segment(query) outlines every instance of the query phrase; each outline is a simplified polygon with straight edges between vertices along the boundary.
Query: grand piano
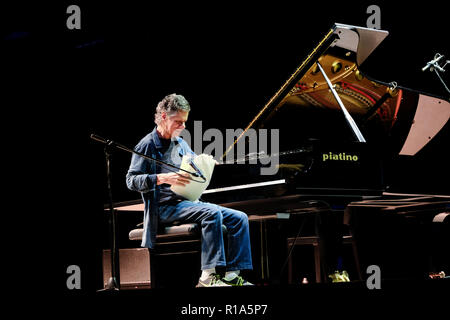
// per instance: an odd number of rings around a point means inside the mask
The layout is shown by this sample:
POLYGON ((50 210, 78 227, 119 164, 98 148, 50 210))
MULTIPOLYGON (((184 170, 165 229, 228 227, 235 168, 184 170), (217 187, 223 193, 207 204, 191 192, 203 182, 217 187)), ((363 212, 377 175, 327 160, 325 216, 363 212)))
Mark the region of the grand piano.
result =
POLYGON ((368 196, 381 196, 386 189, 382 164, 400 155, 412 157, 436 136, 449 120, 450 106, 448 100, 402 87, 395 83, 385 83, 371 78, 362 72, 360 67, 387 35, 387 31, 371 29, 340 24, 335 24, 283 85, 252 119, 243 132, 218 160, 224 160, 230 152, 247 149, 246 132, 253 129, 279 129, 279 145, 275 153, 270 150, 260 150, 252 154, 236 154, 234 161, 226 161, 214 169, 214 176, 201 199, 222 203, 294 194, 308 194, 368 196), (277 161, 279 170, 273 175, 260 175, 263 164, 258 163, 258 158, 271 157, 277 161), (240 144, 244 144, 244 148, 236 148, 240 144))
MULTIPOLYGON (((254 215, 267 215, 283 212, 291 213, 302 212, 305 207, 321 209, 325 203, 338 218, 331 223, 324 223, 321 235, 330 242, 328 263, 333 265, 336 254, 342 247, 337 246, 342 235, 351 234, 359 249, 362 269, 371 264, 383 265, 386 277, 426 277, 426 272, 438 272, 440 268, 448 268, 448 261, 444 262, 442 258, 446 249, 442 248, 442 230, 436 227, 439 215, 449 211, 450 195, 410 194, 387 192, 384 167, 397 157, 413 157, 444 128, 450 116, 450 102, 446 99, 406 88, 394 83, 387 83, 370 78, 360 67, 386 36, 389 32, 340 24, 335 24, 283 85, 251 121, 244 131, 226 151, 222 158, 240 143, 245 143, 245 131, 252 129, 279 129, 279 152, 273 155, 279 168, 276 175, 261 176, 256 164, 238 162, 217 166, 209 188, 202 196, 202 200, 214 202, 239 209, 254 215), (341 216, 343 225, 349 229, 339 227, 341 216)), ((252 159, 271 155, 271 150, 259 150, 257 154, 236 155, 236 158, 252 159)), ((286 231, 297 234, 298 226, 286 231)))
MULTIPOLYGON (((415 91, 394 83, 387 83, 370 78, 360 67, 377 47, 388 35, 387 31, 371 29, 341 24, 334 24, 287 80, 252 119, 243 131, 222 155, 214 155, 220 164, 215 167, 213 177, 200 200, 207 201, 242 210, 257 221, 263 221, 263 216, 271 216, 277 219, 290 219, 289 214, 318 212, 325 207, 334 212, 349 225, 355 239, 360 241, 359 249, 364 251, 364 243, 371 242, 364 235, 371 224, 358 216, 370 208, 381 217, 388 212, 389 218, 395 213, 404 217, 419 217, 417 223, 431 223, 437 214, 447 211, 450 204, 450 196, 396 194, 386 192, 383 167, 386 162, 400 155, 413 157, 445 127, 450 115, 450 104, 447 99, 415 91), (241 144, 247 145, 246 133, 252 129, 279 129, 279 144, 275 153, 272 147, 253 153, 235 154, 234 158, 226 157, 241 144), (279 164, 276 174, 262 175, 261 168, 267 165, 267 157, 279 164), (353 221, 366 222, 352 225, 353 221)), ((282 244, 269 235, 269 240, 262 238, 263 229, 258 227, 261 234, 254 246, 263 259, 257 268, 265 279, 270 278, 268 259, 278 259, 282 262, 270 267, 277 272, 283 267, 285 246, 274 250, 284 252, 278 256, 270 256, 268 247, 282 244)), ((116 204, 117 211, 143 211, 142 204, 138 201, 116 204)), ((372 260, 370 256, 361 265, 382 264, 384 260, 372 260)), ((295 222, 282 231, 294 233, 299 229, 295 222)), ((398 235, 404 226, 396 220, 396 229, 389 230, 398 235)), ((375 224, 378 229, 371 231, 371 235, 384 233, 380 224, 375 224)), ((271 230, 276 233, 281 231, 279 226, 271 230)), ((391 252, 390 258, 382 257, 388 260, 398 252, 391 252)), ((264 237, 268 236, 269 229, 264 230, 264 237)), ((395 269, 391 276, 399 276, 395 269)))

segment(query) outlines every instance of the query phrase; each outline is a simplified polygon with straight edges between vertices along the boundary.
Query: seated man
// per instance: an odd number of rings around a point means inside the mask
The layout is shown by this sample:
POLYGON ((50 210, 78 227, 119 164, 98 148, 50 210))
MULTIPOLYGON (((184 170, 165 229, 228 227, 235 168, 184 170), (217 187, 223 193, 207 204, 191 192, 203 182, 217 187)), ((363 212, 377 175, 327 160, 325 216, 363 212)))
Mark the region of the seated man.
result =
MULTIPOLYGON (((188 174, 183 175, 174 172, 166 166, 157 165, 152 161, 133 154, 130 167, 126 177, 127 186, 131 190, 140 192, 145 205, 144 218, 144 232, 141 247, 154 248, 158 221, 169 223, 176 221, 187 223, 198 223, 201 227, 201 266, 202 272, 197 287, 244 285, 252 285, 247 281, 239 274, 242 269, 252 269, 252 265, 248 218, 245 213, 213 204, 199 201, 192 202, 176 194, 170 189, 171 185, 185 185, 189 183, 188 174), (222 225, 226 225, 228 237, 228 258, 226 262, 222 229, 222 225), (216 272, 216 267, 226 267, 226 272, 223 277, 216 272)), ((179 167, 183 155, 194 154, 186 142, 179 136, 185 126, 190 109, 189 103, 182 95, 172 94, 167 96, 158 104, 155 114, 155 122, 157 126, 136 145, 136 151, 179 167)))

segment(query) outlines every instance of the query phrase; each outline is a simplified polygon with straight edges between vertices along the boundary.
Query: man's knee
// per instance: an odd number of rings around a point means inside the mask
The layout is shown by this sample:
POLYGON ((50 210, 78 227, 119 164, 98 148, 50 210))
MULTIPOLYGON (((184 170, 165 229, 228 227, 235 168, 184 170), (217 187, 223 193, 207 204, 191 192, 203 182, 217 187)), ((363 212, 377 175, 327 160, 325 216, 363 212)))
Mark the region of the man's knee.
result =
POLYGON ((239 215, 238 215, 240 220, 241 220, 242 223, 247 224, 248 224, 248 217, 246 213, 239 211, 238 210, 239 215))
POLYGON ((230 221, 233 221, 233 225, 246 227, 248 224, 248 218, 247 214, 241 211, 236 210, 232 210, 231 213, 232 220, 230 221))
POLYGON ((202 224, 213 224, 222 225, 223 223, 223 216, 220 210, 218 210, 215 208, 206 208, 205 211, 205 215, 203 221, 202 219, 202 224))

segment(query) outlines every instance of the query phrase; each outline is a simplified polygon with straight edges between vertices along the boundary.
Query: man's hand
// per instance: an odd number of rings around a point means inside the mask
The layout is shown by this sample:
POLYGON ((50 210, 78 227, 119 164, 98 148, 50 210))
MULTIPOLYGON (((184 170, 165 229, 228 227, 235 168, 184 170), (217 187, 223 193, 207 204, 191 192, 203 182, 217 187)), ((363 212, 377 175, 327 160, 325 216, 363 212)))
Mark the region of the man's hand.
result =
POLYGON ((157 185, 166 184, 173 185, 184 186, 190 182, 189 178, 188 180, 189 174, 187 173, 180 173, 180 174, 173 172, 169 172, 171 173, 165 173, 157 174, 157 185))

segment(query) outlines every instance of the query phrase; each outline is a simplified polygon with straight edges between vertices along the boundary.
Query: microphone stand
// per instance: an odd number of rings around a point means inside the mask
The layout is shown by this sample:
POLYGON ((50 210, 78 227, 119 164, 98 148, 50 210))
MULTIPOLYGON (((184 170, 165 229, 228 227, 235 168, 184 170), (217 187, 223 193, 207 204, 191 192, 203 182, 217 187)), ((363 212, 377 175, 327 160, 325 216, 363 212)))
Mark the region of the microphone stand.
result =
POLYGON ((433 60, 429 61, 422 69, 422 71, 426 71, 428 69, 433 72, 434 71, 445 88, 448 93, 450 93, 450 89, 447 86, 445 82, 442 78, 439 73, 440 72, 444 73, 447 70, 443 69, 447 66, 446 65, 450 63, 450 60, 446 60, 445 64, 442 66, 439 65, 439 62, 444 56, 438 53, 436 53, 433 60))
POLYGON ((117 215, 114 209, 112 193, 111 164, 111 160, 112 152, 114 147, 140 156, 146 159, 151 160, 161 165, 165 165, 172 168, 188 173, 196 177, 201 177, 205 182, 206 180, 201 173, 191 172, 177 167, 173 165, 138 152, 116 142, 104 138, 94 134, 91 134, 91 139, 105 144, 104 150, 106 163, 107 184, 109 208, 110 214, 111 214, 109 222, 110 227, 111 267, 111 275, 104 289, 98 290, 99 291, 116 291, 120 290, 120 281, 119 258, 119 251, 116 238, 117 228, 117 215))
POLYGON ((109 203, 110 217, 109 221, 110 229, 109 235, 110 239, 110 249, 111 276, 108 281, 106 286, 102 291, 118 291, 120 288, 120 277, 119 258, 119 252, 116 239, 117 225, 117 214, 114 208, 113 203, 111 177, 111 167, 112 145, 111 143, 106 143, 104 148, 105 160, 106 160, 107 184, 109 203))
MULTIPOLYGON (((139 156, 152 161, 160 165, 164 165, 173 169, 174 169, 188 173, 194 176, 195 177, 201 177, 200 173, 195 172, 191 172, 178 167, 160 160, 151 157, 142 153, 136 151, 123 145, 118 143, 111 140, 106 139, 95 134, 91 134, 91 139, 92 139, 105 144, 112 147, 116 147, 117 148, 139 156)), ((172 171, 176 173, 178 172, 172 171)))

